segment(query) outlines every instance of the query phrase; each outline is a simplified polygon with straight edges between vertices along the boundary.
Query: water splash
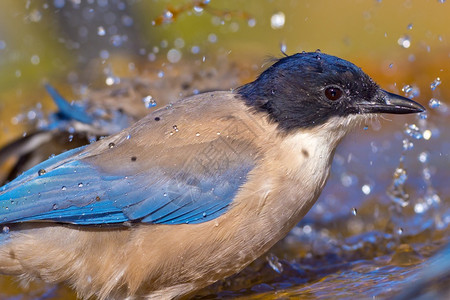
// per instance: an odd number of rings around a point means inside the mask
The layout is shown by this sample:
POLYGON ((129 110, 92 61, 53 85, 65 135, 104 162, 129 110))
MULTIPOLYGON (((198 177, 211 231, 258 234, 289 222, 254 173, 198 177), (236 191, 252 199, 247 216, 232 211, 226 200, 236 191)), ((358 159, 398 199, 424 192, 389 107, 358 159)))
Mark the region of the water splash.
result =
POLYGON ((440 78, 441 77, 437 77, 430 85, 431 90, 434 91, 442 82, 440 78))
POLYGON ((277 256, 271 253, 270 252, 266 258, 266 259, 270 267, 275 271, 280 274, 283 272, 283 267, 279 260, 277 256))
POLYGON ((402 91, 403 91, 406 97, 410 98, 414 98, 419 96, 420 94, 420 89, 416 86, 408 85, 406 85, 402 87, 402 91))
POLYGON ((404 153, 400 160, 401 160, 399 165, 394 171, 392 183, 387 192, 389 197, 394 204, 398 205, 399 208, 403 208, 409 205, 409 195, 405 189, 405 183, 408 178, 406 168, 405 170, 403 162, 404 158, 404 153))
POLYGON ((147 109, 154 107, 158 104, 156 102, 151 95, 148 95, 144 97, 143 96, 142 101, 147 109))
POLYGON ((440 100, 439 100, 435 98, 431 98, 428 104, 430 108, 435 109, 439 108, 441 105, 441 104, 440 100))
POLYGON ((405 124, 405 131, 404 129, 405 134, 417 140, 419 140, 423 138, 423 135, 419 128, 416 124, 405 124))
POLYGON ((432 175, 431 169, 429 164, 430 152, 424 151, 418 155, 417 159, 421 163, 422 167, 422 178, 425 183, 425 192, 423 196, 424 197, 420 197, 414 207, 415 213, 421 214, 425 213, 429 213, 429 217, 433 222, 437 229, 441 229, 445 227, 445 223, 442 219, 442 217, 439 209, 441 201, 440 197, 433 186, 431 179, 432 175))

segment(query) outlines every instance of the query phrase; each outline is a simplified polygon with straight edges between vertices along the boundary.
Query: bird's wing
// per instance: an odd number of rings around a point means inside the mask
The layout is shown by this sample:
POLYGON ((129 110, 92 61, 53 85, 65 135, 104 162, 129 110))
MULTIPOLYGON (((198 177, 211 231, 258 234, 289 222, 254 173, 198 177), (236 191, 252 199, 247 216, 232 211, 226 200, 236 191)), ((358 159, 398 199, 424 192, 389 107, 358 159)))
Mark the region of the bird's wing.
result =
POLYGON ((48 84, 46 83, 45 88, 52 98, 54 102, 58 107, 59 110, 58 113, 60 117, 69 120, 75 120, 87 124, 93 124, 94 119, 83 110, 83 108, 72 105, 59 94, 58 91, 48 84))
MULTIPOLYGON (((153 128, 149 122, 154 116, 126 131, 88 146, 69 151, 48 160, 27 171, 15 180, 0 189, 0 223, 8 223, 43 220, 79 224, 110 224, 128 222, 140 222, 166 224, 199 223, 214 219, 226 211, 238 190, 255 164, 256 148, 251 142, 252 132, 243 124, 232 122, 234 128, 221 137, 212 124, 202 137, 195 133, 195 126, 187 121, 179 121, 180 130, 172 135, 165 131, 172 123, 173 116, 163 115, 165 122, 153 128), (145 126, 150 132, 154 130, 155 134, 146 133, 145 126)), ((217 125, 223 130, 224 124, 228 122, 217 125)))

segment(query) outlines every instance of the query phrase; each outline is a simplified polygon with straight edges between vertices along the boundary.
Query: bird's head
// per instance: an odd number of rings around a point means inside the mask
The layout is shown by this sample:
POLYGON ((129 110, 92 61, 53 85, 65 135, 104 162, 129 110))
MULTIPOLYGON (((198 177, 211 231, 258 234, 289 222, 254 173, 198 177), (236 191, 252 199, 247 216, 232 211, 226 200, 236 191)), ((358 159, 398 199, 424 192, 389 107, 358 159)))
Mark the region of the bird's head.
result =
POLYGON ((286 132, 298 129, 306 129, 324 125, 331 120, 337 119, 351 121, 342 123, 352 125, 353 121, 372 114, 383 113, 405 114, 421 112, 425 110, 421 105, 409 99, 383 90, 366 74, 358 67, 347 61, 334 56, 316 52, 300 53, 280 59, 261 74, 256 80, 237 89, 238 93, 245 99, 247 105, 259 111, 266 112, 270 120, 278 124, 279 129, 286 132))

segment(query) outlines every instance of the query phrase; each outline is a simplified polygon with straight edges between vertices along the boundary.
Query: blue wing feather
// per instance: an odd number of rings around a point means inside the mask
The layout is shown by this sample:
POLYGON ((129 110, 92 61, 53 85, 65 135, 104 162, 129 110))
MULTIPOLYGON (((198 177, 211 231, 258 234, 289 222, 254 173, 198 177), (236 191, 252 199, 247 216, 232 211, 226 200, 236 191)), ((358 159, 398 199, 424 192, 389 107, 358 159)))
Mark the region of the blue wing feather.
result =
POLYGON ((29 170, 0 190, 0 224, 42 220, 86 225, 97 224, 113 224, 131 221, 140 221, 146 223, 168 224, 199 223, 211 220, 218 217, 226 211, 238 190, 244 182, 249 171, 253 168, 252 164, 241 164, 237 167, 231 168, 213 176, 186 174, 179 176, 169 177, 171 173, 155 167, 140 175, 124 174, 108 174, 83 159, 83 147, 67 152, 50 159, 29 170))
POLYGON ((68 102, 50 85, 46 83, 45 87, 47 91, 50 95, 55 103, 58 107, 59 111, 59 115, 64 118, 70 120, 75 120, 87 124, 93 124, 93 118, 84 111, 83 108, 72 105, 68 102))

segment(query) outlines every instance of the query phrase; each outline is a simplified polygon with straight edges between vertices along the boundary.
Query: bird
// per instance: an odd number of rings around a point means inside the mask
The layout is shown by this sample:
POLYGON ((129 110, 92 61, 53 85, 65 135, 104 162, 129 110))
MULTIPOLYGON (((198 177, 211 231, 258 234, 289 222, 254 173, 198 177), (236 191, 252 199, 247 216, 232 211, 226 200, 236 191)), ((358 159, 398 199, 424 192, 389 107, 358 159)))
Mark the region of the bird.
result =
POLYGON ((253 81, 231 90, 202 93, 183 99, 154 111, 122 131, 85 146, 67 151, 38 164, 0 188, 0 222, 3 229, 0 235, 0 274, 17 275, 23 280, 39 279, 52 283, 63 282, 71 286, 82 299, 185 299, 204 287, 238 272, 267 251, 299 222, 317 200, 327 180, 336 148, 348 132, 372 116, 382 113, 403 114, 424 112, 425 108, 413 100, 385 91, 357 66, 343 59, 320 52, 303 52, 279 58, 253 81))

